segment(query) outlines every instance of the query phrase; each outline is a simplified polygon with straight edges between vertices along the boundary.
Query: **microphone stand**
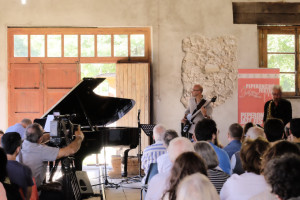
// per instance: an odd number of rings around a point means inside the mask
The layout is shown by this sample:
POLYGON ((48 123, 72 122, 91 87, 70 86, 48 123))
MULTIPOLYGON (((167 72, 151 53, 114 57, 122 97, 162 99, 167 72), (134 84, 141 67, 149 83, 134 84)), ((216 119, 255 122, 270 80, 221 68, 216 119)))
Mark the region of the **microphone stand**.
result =
POLYGON ((141 129, 140 118, 140 114, 141 110, 139 108, 138 111, 138 125, 139 141, 138 152, 138 156, 139 172, 139 178, 140 178, 142 177, 141 172, 141 129))

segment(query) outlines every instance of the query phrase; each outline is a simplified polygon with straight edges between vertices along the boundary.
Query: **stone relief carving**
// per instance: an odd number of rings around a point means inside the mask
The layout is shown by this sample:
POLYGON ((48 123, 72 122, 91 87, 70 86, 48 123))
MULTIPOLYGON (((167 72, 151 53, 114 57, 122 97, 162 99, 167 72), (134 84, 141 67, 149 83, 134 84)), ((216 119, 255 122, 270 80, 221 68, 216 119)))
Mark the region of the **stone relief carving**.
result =
POLYGON ((182 63, 182 70, 181 77, 183 85, 183 91, 181 99, 182 104, 187 108, 190 91, 194 84, 198 83, 202 85, 204 89, 203 93, 207 99, 216 95, 218 97, 213 106, 217 106, 223 104, 225 100, 231 97, 233 93, 233 91, 237 84, 237 45, 236 38, 232 36, 222 36, 214 38, 210 38, 199 35, 193 35, 183 40, 182 47, 185 54, 182 63))

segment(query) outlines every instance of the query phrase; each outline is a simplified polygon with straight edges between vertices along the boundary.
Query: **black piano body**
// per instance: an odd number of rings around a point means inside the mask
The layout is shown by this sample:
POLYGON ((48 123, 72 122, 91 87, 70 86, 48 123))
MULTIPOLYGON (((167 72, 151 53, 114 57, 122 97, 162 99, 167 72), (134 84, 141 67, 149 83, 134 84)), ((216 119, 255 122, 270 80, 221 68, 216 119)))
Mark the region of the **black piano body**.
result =
MULTIPOLYGON (((75 161, 75 170, 82 170, 82 162, 85 157, 89 155, 98 153, 102 147, 109 146, 127 146, 130 148, 125 151, 124 160, 127 165, 127 161, 128 151, 137 147, 139 143, 139 129, 136 127, 108 127, 106 126, 118 120, 131 110, 135 104, 135 100, 129 99, 100 96, 94 93, 93 91, 99 84, 105 80, 105 78, 84 78, 81 82, 76 85, 71 91, 62 98, 41 117, 46 118, 49 114, 53 114, 53 112, 59 111, 60 115, 72 114, 76 114, 76 117, 72 119, 72 123, 80 125, 85 137, 78 152, 74 155, 75 161)), ((126 174, 127 166, 125 165, 124 173, 126 174)))

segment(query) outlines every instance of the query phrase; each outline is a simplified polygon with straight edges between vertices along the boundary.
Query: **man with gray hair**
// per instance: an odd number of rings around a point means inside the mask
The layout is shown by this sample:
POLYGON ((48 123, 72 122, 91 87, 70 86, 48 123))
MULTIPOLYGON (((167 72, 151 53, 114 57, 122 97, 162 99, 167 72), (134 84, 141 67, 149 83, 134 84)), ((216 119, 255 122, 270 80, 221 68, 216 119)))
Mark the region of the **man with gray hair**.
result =
MULTIPOLYGON (((161 173, 166 171, 170 171, 173 165, 169 158, 169 156, 168 152, 158 157, 157 160, 158 173, 161 173)), ((166 131, 164 135, 163 142, 165 147, 168 148, 169 144, 173 139, 178 137, 178 133, 174 130, 170 130, 170 129, 166 131)))
MULTIPOLYGON (((171 170, 160 173, 156 175, 151 179, 149 184, 148 189, 146 196, 146 200, 160 200, 162 197, 167 188, 169 188, 169 179, 171 172, 171 170)), ((170 141, 170 143, 168 149, 169 158, 172 163, 174 163, 177 157, 183 153, 186 152, 195 152, 193 144, 189 140, 189 139, 182 137, 178 137, 170 141)))
POLYGON ((22 140, 26 139, 25 138, 26 127, 31 124, 32 124, 32 121, 29 119, 25 118, 19 123, 14 124, 16 125, 11 126, 8 128, 7 129, 5 133, 12 132, 16 132, 20 134, 22 140))
POLYGON ((149 146, 144 149, 141 161, 142 162, 141 164, 142 170, 143 168, 146 175, 147 173, 151 163, 156 163, 159 156, 166 153, 166 149, 163 144, 163 137, 166 131, 165 127, 163 125, 159 124, 155 126, 153 130, 153 138, 155 141, 155 143, 149 146))
POLYGON ((59 148, 51 147, 45 145, 42 143, 49 139, 49 134, 45 134, 43 129, 38 123, 33 123, 27 127, 26 132, 26 138, 22 144, 22 148, 17 158, 19 162, 24 164, 28 166, 32 171, 33 177, 35 178, 37 187, 41 185, 44 180, 46 176, 46 172, 48 161, 54 161, 57 159, 69 156, 75 154, 79 149, 84 138, 84 136, 80 129, 75 132, 75 139, 67 146, 63 148, 59 148))
POLYGON ((277 85, 274 85, 272 89, 272 96, 273 98, 265 103, 264 109, 264 113, 263 122, 265 123, 268 119, 275 118, 281 119, 285 126, 292 118, 292 107, 290 101, 286 100, 287 99, 282 99, 282 90, 281 86, 277 85))

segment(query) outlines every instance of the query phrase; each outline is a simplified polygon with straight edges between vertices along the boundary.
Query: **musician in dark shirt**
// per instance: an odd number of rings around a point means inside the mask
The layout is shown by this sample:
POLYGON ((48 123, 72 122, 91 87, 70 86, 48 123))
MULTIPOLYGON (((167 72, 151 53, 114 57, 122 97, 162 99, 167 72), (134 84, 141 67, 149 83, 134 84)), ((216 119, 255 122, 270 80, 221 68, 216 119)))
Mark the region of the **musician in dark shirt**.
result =
POLYGON ((272 94, 273 98, 265 103, 264 110, 264 115, 263 122, 265 123, 268 119, 273 118, 277 118, 282 120, 285 126, 292 118, 292 107, 290 101, 286 100, 287 99, 282 99, 282 91, 281 86, 277 85, 275 85, 272 90, 272 94))

